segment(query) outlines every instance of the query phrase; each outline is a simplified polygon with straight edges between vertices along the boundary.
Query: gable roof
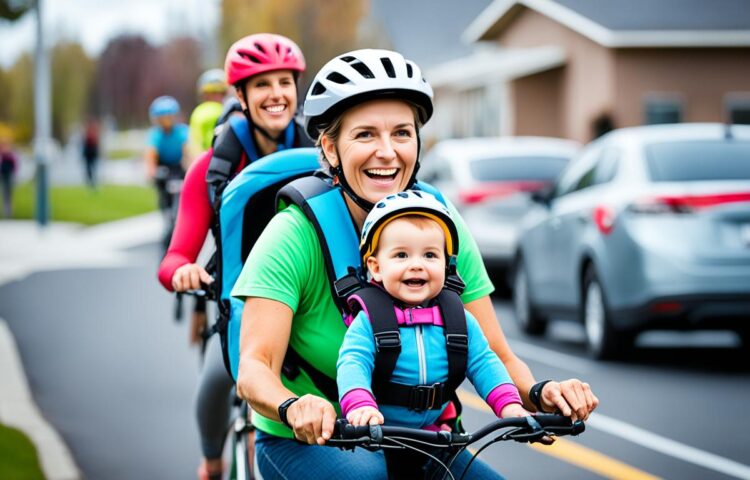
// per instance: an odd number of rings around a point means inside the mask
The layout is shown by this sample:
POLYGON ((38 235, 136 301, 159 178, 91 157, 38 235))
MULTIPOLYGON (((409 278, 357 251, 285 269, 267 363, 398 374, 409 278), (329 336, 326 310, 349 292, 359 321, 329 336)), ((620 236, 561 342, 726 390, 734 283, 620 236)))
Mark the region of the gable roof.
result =
POLYGON ((746 0, 638 0, 616 1, 580 0, 494 0, 464 31, 463 39, 470 42, 495 39, 523 9, 531 9, 606 47, 723 47, 750 46, 750 9, 746 0))
POLYGON ((493 0, 471 0, 449 1, 423 0, 377 0, 370 2, 370 13, 376 23, 380 26, 390 42, 392 48, 401 53, 407 58, 416 62, 423 70, 437 64, 466 55, 472 51, 472 46, 466 44, 461 41, 461 35, 469 24, 490 4, 493 0))

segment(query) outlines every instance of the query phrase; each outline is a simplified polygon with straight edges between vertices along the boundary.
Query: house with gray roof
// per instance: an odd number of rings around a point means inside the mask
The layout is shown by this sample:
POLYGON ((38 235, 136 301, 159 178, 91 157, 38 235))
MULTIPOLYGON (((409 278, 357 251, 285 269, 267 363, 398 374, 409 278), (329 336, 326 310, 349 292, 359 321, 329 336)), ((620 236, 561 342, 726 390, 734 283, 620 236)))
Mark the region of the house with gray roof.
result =
POLYGON ((463 35, 464 41, 496 48, 477 50, 475 54, 432 68, 426 75, 436 90, 437 112, 433 133, 438 137, 501 134, 558 136, 585 142, 611 128, 653 123, 692 122, 696 121, 750 123, 750 3, 746 0, 539 0, 494 0, 467 27, 463 35))

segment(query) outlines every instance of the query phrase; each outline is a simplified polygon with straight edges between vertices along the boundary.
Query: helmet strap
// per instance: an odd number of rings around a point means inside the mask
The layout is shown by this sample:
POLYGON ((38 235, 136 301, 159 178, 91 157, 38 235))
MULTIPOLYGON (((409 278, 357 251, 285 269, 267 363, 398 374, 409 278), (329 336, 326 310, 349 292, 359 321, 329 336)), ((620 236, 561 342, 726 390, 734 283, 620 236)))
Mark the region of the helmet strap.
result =
POLYGON ((368 213, 373 209, 374 203, 368 201, 357 195, 353 190, 347 181, 340 164, 336 167, 332 167, 332 172, 334 177, 343 190, 351 200, 363 210, 368 213))

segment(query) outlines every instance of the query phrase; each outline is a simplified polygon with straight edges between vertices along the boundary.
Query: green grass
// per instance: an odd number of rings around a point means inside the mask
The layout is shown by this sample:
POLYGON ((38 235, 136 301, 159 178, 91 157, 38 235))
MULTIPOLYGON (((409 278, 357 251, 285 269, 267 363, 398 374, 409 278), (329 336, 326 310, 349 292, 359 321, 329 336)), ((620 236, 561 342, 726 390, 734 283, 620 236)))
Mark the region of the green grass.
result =
MULTIPOLYGON (((156 190, 152 187, 124 185, 102 185, 93 191, 84 186, 52 186, 49 193, 50 213, 50 220, 55 221, 61 221, 92 225, 146 213, 155 210, 157 206, 156 190)), ((13 218, 20 219, 34 219, 35 188, 30 182, 18 186, 14 191, 13 218)))
POLYGON ((109 160, 130 160, 134 158, 141 158, 144 152, 140 151, 127 149, 113 149, 105 152, 105 157, 109 160))
POLYGON ((0 478, 7 479, 23 480, 38 479, 44 479, 35 448, 29 439, 22 433, 18 430, 0 424, 0 478))

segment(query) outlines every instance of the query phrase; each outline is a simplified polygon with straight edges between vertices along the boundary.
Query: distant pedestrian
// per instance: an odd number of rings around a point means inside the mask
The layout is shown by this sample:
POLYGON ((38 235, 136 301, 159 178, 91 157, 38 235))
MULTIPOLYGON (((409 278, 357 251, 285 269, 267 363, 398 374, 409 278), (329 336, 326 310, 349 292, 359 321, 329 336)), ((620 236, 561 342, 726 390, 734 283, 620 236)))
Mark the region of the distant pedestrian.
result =
POLYGON ((89 119, 86 124, 84 132, 82 153, 83 157, 87 184, 92 189, 96 188, 96 165, 98 161, 99 153, 99 125, 97 119, 89 119))
POLYGON ((2 190, 3 208, 3 214, 5 218, 10 218, 12 214, 12 192, 15 174, 17 169, 18 163, 17 157, 12 148, 12 138, 10 132, 3 129, 0 133, 0 181, 2 190))

